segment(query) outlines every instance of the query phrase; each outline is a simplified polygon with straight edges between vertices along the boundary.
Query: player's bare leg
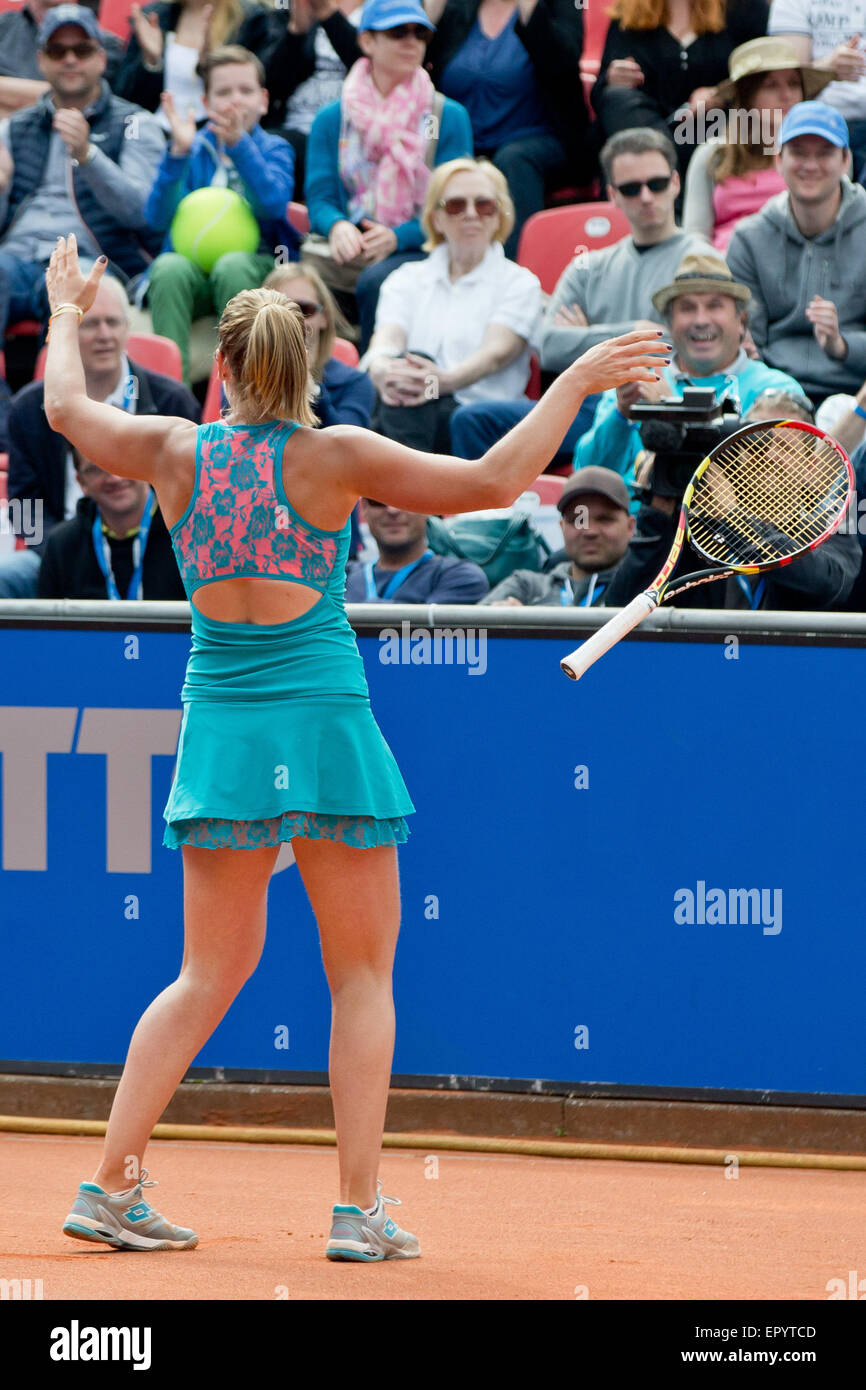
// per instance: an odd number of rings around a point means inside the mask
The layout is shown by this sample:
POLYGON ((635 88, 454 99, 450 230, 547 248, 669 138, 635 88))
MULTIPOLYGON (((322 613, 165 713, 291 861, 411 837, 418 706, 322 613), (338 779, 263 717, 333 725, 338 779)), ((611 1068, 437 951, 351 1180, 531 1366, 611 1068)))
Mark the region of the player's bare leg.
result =
POLYGON ((135 1029, 110 1115, 102 1160, 92 1181, 110 1193, 128 1189, 138 1176, 150 1135, 190 1065, 257 966, 265 942, 267 887, 280 847, 264 847, 253 850, 209 849, 184 845, 183 849, 185 945, 179 977, 151 1002, 135 1029))
POLYGON ((399 879, 396 847, 360 849, 324 840, 294 840, 295 856, 319 926, 323 961, 332 997, 332 1018, 329 1071, 338 1142, 341 1202, 368 1210, 376 1201, 378 1172, 395 1040, 395 1019, 392 972, 400 921, 399 879))

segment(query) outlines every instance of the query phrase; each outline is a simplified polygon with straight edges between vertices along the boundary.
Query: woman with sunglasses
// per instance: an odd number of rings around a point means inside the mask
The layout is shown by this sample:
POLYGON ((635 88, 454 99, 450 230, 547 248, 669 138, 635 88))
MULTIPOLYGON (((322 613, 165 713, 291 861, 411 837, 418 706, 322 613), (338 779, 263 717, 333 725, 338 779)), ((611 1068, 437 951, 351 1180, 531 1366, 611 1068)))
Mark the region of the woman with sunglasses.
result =
POLYGON ((360 329, 360 351, 365 352, 372 334, 380 285, 393 270, 406 261, 421 259, 424 235, 419 221, 431 168, 473 152, 471 127, 466 110, 448 98, 436 100, 433 84, 422 65, 433 28, 418 0, 366 0, 359 23, 359 44, 365 56, 352 67, 343 85, 341 100, 323 108, 314 120, 307 147, 305 193, 312 233, 328 240, 321 258, 321 273, 329 285, 348 294, 347 311, 353 293, 360 329))
POLYGON ((680 173, 683 178, 695 148, 695 135, 686 128, 686 139, 675 139, 679 114, 685 107, 695 114, 708 103, 717 84, 727 77, 729 55, 736 46, 765 34, 770 10, 767 0, 615 0, 601 60, 599 76, 590 95, 604 141, 619 130, 648 126, 674 136, 680 162, 680 173))
POLYGON ((505 243, 505 255, 514 260, 525 219, 544 208, 546 192, 566 184, 587 185, 597 174, 596 158, 587 141, 588 114, 579 69, 583 43, 583 5, 573 0, 425 0, 426 12, 438 28, 430 43, 428 67, 437 89, 465 105, 472 122, 475 153, 492 161, 505 174, 516 207, 513 227, 505 243))
POLYGON ((422 219, 430 255, 423 261, 402 266, 382 285, 374 335, 363 365, 367 368, 380 398, 373 424, 387 437, 429 452, 452 453, 449 419, 457 405, 520 398, 529 380, 530 346, 541 327, 543 300, 541 286, 535 274, 506 258, 502 249, 514 222, 514 210, 505 176, 487 160, 460 159, 436 168, 429 183, 422 219))
POLYGON ((660 333, 635 332, 597 345, 557 378, 526 420, 476 462, 419 453, 353 426, 311 429, 303 317, 280 293, 262 289, 243 291, 228 303, 220 321, 217 361, 232 410, 225 420, 199 427, 178 418, 132 416, 86 397, 77 325, 93 301, 104 265, 83 278, 72 238, 59 240, 46 275, 51 315, 44 398, 48 423, 97 465, 151 482, 171 534, 191 609, 194 637, 182 698, 184 712, 173 782, 165 812, 165 846, 183 849, 185 948, 178 975, 151 1003, 134 1031, 109 1118, 103 1154, 92 1180, 82 1183, 63 1226, 69 1236, 125 1249, 190 1249, 199 1235, 164 1219, 143 1197, 145 1151, 155 1124, 190 1066, 259 962, 266 933, 268 888, 282 841, 289 840, 317 921, 333 1007, 329 1067, 338 1143, 340 1194, 324 1254, 332 1260, 368 1262, 419 1256, 419 1239, 389 1218, 378 1176, 395 1038, 393 966, 401 915, 396 845, 406 841, 413 805, 393 757, 373 717, 364 669, 343 603, 349 516, 361 495, 415 512, 440 513, 511 505, 555 452, 585 395, 633 381, 654 382, 669 351, 660 333))

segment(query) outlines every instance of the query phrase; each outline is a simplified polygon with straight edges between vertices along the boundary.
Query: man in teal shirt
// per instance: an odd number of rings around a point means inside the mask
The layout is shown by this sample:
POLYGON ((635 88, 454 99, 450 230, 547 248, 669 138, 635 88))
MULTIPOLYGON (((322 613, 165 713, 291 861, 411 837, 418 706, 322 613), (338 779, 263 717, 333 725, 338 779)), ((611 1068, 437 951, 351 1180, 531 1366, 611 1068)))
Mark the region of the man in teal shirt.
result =
MULTIPOLYGON (((652 297, 653 305, 667 327, 674 350, 671 364, 662 370, 662 379, 658 384, 632 383, 601 394, 592 427, 579 439, 574 452, 574 469, 595 465, 611 468, 622 476, 627 486, 635 486, 634 464, 641 449, 638 422, 627 419, 628 411, 637 401, 653 401, 672 396, 682 397, 685 385, 713 386, 719 400, 726 394, 737 402, 743 415, 757 396, 772 386, 805 397, 802 387, 794 378, 748 356, 744 347, 747 331, 747 307, 751 291, 735 280, 725 262, 709 249, 705 252, 686 254, 672 283, 658 290, 652 297)), ((640 503, 635 499, 631 509, 636 513, 640 503)))

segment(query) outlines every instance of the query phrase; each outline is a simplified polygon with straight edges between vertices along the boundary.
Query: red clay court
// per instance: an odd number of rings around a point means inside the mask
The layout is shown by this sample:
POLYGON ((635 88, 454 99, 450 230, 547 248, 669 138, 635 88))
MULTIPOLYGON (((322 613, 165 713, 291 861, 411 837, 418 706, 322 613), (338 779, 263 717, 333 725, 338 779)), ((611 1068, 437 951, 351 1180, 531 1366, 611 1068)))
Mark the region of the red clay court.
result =
POLYGON ((80 1180, 89 1180, 99 1161, 101 1138, 0 1134, 0 1201, 4 1215, 0 1279, 42 1279, 44 1300, 484 1300, 828 1300, 828 1281, 866 1272, 866 1172, 740 1167, 737 1179, 726 1178, 724 1166, 606 1160, 584 1160, 385 1149, 380 1170, 384 1193, 402 1199, 390 1213, 421 1240, 422 1258, 363 1266, 328 1262, 324 1256, 331 1206, 338 1197, 336 1152, 334 1147, 152 1140, 145 1161, 158 1186, 145 1194, 156 1210, 197 1230, 201 1239, 195 1251, 137 1256, 70 1240, 60 1230, 80 1180))

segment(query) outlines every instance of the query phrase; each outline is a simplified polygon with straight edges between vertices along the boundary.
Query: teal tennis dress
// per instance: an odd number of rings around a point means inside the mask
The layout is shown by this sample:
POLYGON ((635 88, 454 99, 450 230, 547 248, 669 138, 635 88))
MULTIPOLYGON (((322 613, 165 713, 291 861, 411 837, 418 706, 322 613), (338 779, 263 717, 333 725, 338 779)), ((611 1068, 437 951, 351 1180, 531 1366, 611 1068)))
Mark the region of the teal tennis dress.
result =
POLYGON ((183 714, 173 782, 165 809, 164 845, 173 849, 185 844, 214 848, 258 848, 297 837, 330 839, 363 848, 403 843, 408 837, 406 817, 415 810, 391 752, 373 717, 362 659, 344 608, 345 567, 351 529, 349 520, 340 531, 326 531, 309 524, 293 509, 282 487, 282 447, 299 426, 276 421, 253 425, 229 425, 221 421, 197 428, 195 485, 189 507, 169 531, 192 614, 192 644, 181 694, 183 714), (235 577, 266 577, 299 581, 321 594, 307 614, 279 625, 222 622, 203 615, 192 602, 192 593, 208 583, 235 577))

